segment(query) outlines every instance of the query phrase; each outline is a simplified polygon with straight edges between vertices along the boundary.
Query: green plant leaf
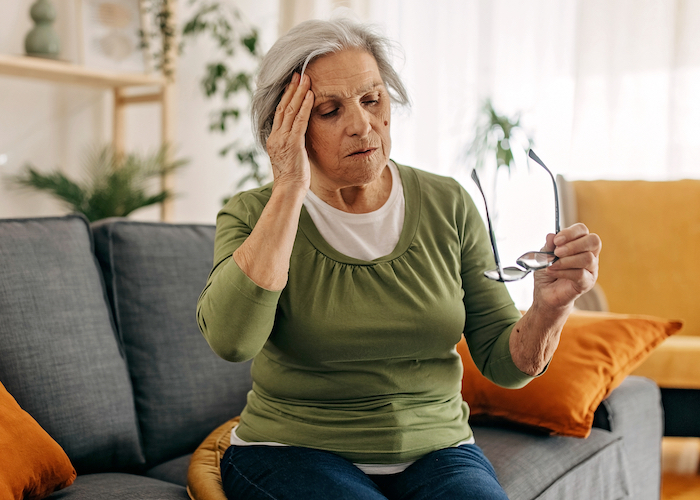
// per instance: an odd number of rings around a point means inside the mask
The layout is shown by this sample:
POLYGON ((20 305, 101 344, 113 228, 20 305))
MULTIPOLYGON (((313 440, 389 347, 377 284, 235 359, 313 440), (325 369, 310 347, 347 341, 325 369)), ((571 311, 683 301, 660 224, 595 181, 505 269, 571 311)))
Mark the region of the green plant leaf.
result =
POLYGON ((257 30, 253 30, 250 34, 246 36, 241 39, 241 44, 246 47, 251 54, 256 54, 257 49, 258 35, 257 30))
POLYGON ((24 171, 15 178, 14 182, 19 186, 47 192, 60 200, 72 210, 83 213, 90 221, 116 216, 126 216, 138 209, 167 200, 174 195, 163 190, 151 195, 154 183, 162 176, 184 166, 189 161, 185 159, 170 159, 170 147, 164 146, 154 153, 144 156, 132 154, 118 155, 109 147, 91 150, 85 157, 83 168, 83 179, 73 180, 58 170, 44 174, 37 171, 34 167, 27 165, 24 171))
POLYGON ((40 172, 30 165, 26 164, 22 172, 10 180, 19 187, 28 188, 47 192, 60 200, 63 204, 76 211, 82 211, 87 195, 85 187, 75 182, 68 178, 61 172, 57 170, 46 174, 40 172))

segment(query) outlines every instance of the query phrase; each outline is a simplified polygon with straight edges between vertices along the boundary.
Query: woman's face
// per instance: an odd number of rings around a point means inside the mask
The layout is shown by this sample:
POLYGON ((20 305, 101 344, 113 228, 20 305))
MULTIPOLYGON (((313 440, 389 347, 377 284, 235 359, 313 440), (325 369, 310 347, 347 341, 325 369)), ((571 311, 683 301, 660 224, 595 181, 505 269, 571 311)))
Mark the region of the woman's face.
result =
POLYGON ((378 179, 388 163, 391 145, 390 132, 390 98, 382 80, 374 57, 368 53, 360 50, 344 50, 339 52, 320 57, 309 64, 306 71, 311 81, 311 89, 314 94, 314 102, 306 134, 306 144, 312 168, 312 175, 329 189, 340 189, 345 187, 366 185, 378 179))

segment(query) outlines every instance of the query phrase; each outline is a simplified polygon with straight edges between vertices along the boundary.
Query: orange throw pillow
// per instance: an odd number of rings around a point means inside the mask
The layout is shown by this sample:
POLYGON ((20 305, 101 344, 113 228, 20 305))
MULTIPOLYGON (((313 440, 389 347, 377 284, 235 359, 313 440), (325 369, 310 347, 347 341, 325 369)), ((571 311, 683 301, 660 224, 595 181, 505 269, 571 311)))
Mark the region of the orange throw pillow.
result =
POLYGON ((0 451, 0 499, 39 500, 62 488, 69 486, 76 479, 76 472, 64 450, 29 414, 22 409, 0 382, 0 451))
POLYGON ((551 434, 586 438, 591 431, 595 409, 664 339, 680 330, 684 323, 648 316, 585 312, 573 312, 565 324, 559 345, 546 372, 523 388, 514 390, 500 387, 487 380, 474 365, 464 339, 457 345, 464 367, 461 395, 469 405, 474 421, 480 423, 494 423, 506 421, 519 426, 533 427, 551 434))

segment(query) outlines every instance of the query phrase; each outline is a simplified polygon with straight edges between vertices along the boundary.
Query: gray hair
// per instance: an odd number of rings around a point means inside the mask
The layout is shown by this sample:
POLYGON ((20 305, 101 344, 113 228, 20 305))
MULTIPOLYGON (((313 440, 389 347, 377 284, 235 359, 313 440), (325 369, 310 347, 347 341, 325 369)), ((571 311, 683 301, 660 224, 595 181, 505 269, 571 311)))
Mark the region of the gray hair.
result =
POLYGON ((256 140, 261 147, 266 151, 266 143, 271 131, 276 108, 294 72, 303 73, 310 61, 317 57, 353 48, 364 50, 375 58, 383 82, 389 93, 392 103, 407 106, 411 105, 408 94, 399 76, 391 65, 390 60, 394 44, 370 25, 361 24, 346 18, 339 18, 328 21, 311 20, 300 23, 277 41, 263 59, 257 76, 256 87, 252 102, 252 125, 256 140))

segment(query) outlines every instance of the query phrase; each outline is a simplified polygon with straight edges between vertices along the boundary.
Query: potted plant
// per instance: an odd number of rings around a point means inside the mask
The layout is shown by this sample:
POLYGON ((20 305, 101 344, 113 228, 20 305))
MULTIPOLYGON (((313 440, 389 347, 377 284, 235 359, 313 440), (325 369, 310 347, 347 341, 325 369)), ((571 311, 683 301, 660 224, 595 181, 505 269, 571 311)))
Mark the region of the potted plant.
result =
POLYGON ((16 186, 47 192, 59 200, 69 209, 84 214, 90 222, 113 216, 124 217, 141 208, 160 203, 175 196, 171 192, 164 190, 153 192, 153 181, 187 163, 185 158, 168 162, 167 147, 161 147, 156 153, 144 156, 132 154, 117 154, 109 145, 86 155, 83 178, 76 180, 71 179, 58 169, 47 173, 42 173, 30 164, 25 165, 24 170, 10 179, 16 186))

